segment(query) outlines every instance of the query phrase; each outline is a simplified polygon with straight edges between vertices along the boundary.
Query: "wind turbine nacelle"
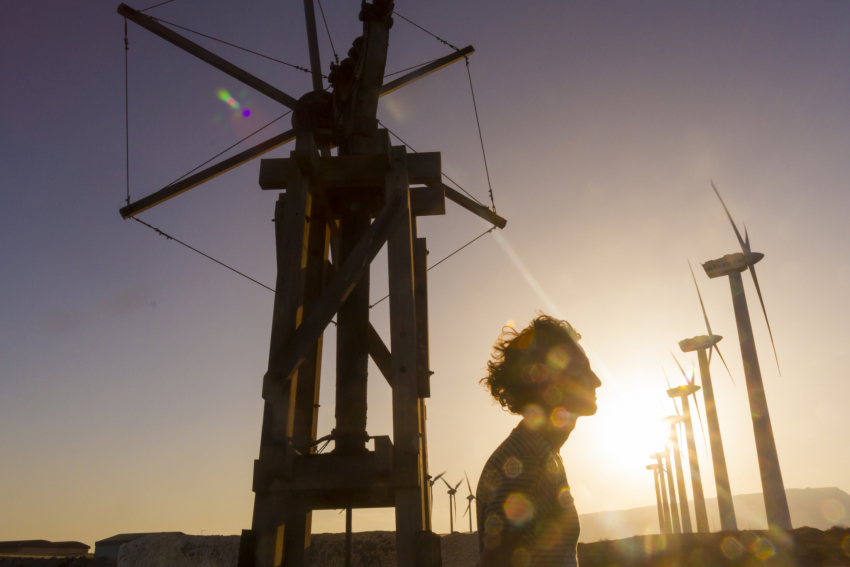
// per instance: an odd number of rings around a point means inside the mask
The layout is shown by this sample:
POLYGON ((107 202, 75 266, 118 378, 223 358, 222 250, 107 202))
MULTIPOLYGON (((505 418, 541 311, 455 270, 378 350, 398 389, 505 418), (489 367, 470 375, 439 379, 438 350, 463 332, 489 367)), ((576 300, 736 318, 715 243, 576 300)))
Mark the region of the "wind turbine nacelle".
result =
POLYGON ((672 388, 667 391, 668 396, 671 398, 685 397, 693 394, 701 389, 699 385, 692 384, 672 388))
POLYGON ((712 347, 720 341, 724 337, 717 335, 703 335, 683 340, 678 343, 682 352, 692 352, 702 350, 706 350, 712 347))
POLYGON ((763 253, 752 252, 746 255, 741 252, 732 254, 728 254, 718 259, 701 264, 709 278, 715 278, 728 275, 733 272, 741 272, 747 269, 749 265, 753 265, 765 257, 763 253))

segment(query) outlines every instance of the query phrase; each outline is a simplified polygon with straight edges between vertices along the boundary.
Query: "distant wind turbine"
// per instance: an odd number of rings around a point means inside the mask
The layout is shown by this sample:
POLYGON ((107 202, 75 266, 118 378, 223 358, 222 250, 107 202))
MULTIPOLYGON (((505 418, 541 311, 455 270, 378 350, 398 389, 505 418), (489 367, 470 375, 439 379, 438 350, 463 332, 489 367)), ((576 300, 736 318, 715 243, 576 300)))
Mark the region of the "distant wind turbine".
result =
POLYGON ((464 480, 462 478, 453 488, 444 478, 440 478, 448 488, 449 501, 450 523, 450 533, 454 533, 453 522, 457 512, 456 497, 457 489, 464 480))
POLYGON ((765 317, 778 367, 778 359, 754 265, 763 258, 763 254, 751 251, 748 235, 745 227, 745 238, 741 237, 737 227, 713 182, 712 186, 719 199, 731 223, 743 252, 727 255, 719 259, 706 262, 702 265, 710 279, 725 276, 729 277, 746 381, 764 497, 768 526, 788 530, 793 529, 770 418, 743 285, 741 271, 750 270, 765 317))
POLYGON ((709 321, 701 294, 691 266, 689 261, 688 263, 698 295, 708 334, 686 339, 679 342, 680 349, 684 352, 697 352, 699 362, 706 417, 717 496, 718 505, 722 531, 737 531, 737 523, 723 445, 716 408, 710 369, 711 356, 716 349, 730 377, 734 382, 718 345, 723 337, 712 333, 709 321))
POLYGON ((652 470, 653 472, 657 504, 657 508, 659 523, 660 534, 668 533, 666 519, 663 507, 660 485, 659 484, 659 480, 661 465, 657 464, 651 464, 646 466, 646 470, 652 470))
POLYGON ((666 472, 661 461, 665 456, 664 452, 659 452, 650 455, 649 457, 656 460, 658 477, 664 514, 664 524, 663 533, 673 533, 673 529, 671 513, 668 500, 667 484, 663 473, 666 472))
POLYGON ((468 505, 464 515, 469 514, 469 527, 470 525, 469 534, 473 533, 472 514, 472 504, 476 499, 472 492, 467 473, 464 470, 464 473, 469 493, 466 498, 468 501, 468 505))
POLYGON ((681 452, 679 448, 678 434, 675 426, 685 420, 681 415, 667 416, 663 420, 669 427, 670 440, 676 469, 677 483, 683 533, 693 533, 683 470, 681 460, 681 452))

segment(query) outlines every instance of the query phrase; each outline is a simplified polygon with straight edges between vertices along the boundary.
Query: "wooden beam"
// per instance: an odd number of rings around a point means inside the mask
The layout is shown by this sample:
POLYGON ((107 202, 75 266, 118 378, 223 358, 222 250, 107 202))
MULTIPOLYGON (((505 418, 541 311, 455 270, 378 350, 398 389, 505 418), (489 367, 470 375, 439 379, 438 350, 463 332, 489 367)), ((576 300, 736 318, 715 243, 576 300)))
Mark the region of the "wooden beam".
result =
POLYGON ((220 57, 166 27, 149 17, 122 3, 118 8, 117 13, 140 26, 229 75, 237 80, 293 110, 298 106, 298 100, 220 57))
POLYGON ((313 309, 298 328, 293 337, 283 345, 278 345, 278 353, 282 358, 281 364, 276 366, 277 370, 268 372, 264 377, 263 390, 263 398, 268 401, 276 400, 285 393, 292 375, 296 370, 354 287, 365 270, 401 222, 409 215, 408 200, 397 195, 387 203, 330 283, 313 309))
POLYGON ((389 350, 371 323, 368 325, 368 347, 370 356, 389 385, 392 387, 392 358, 389 350))
MULTIPOLYGON (((318 162, 299 162, 298 166, 300 170, 313 172, 318 182, 326 189, 382 186, 387 169, 385 156, 377 155, 352 155, 321 157, 316 154, 318 162)), ((441 182, 441 152, 423 152, 408 155, 408 178, 411 185, 432 185, 441 182)), ((294 166, 287 158, 262 159, 259 180, 260 187, 265 190, 278 190, 287 188, 289 179, 293 176, 294 166)))
POLYGON ((432 62, 383 85, 379 96, 384 96, 432 73, 464 58, 471 55, 475 52, 474 48, 470 45, 458 51, 432 62))
MULTIPOLYGON (((369 323, 367 333, 368 346, 369 354, 384 377, 390 387, 392 387, 391 370, 391 353, 370 321, 369 323)), ((330 260, 326 260, 329 278, 335 277, 336 269, 334 264, 330 260)))
POLYGON ((324 87, 322 79, 320 54, 317 36, 316 24, 314 6, 314 0, 304 0, 305 13, 310 59, 313 91, 322 91, 324 87))
POLYGON ((262 155, 295 139, 295 130, 289 130, 205 169, 128 205, 120 209, 121 218, 128 219, 163 202, 262 155))
POLYGON ((444 184, 445 197, 497 227, 502 229, 507 225, 507 220, 501 217, 494 212, 484 206, 477 203, 450 187, 444 184))

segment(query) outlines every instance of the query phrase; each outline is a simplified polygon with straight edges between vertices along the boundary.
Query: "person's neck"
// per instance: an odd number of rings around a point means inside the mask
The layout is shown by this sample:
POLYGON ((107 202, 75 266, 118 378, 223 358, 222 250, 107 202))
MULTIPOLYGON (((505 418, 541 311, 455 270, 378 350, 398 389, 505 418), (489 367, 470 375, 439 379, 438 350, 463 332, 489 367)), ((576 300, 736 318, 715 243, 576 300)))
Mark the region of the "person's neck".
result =
MULTIPOLYGON (((568 423, 563 427, 556 427, 547 421, 546 425, 536 430, 549 441, 553 448, 557 451, 561 449, 575 427, 577 418, 575 419, 570 419, 568 423)), ((520 423, 521 426, 530 430, 535 430, 535 429, 529 426, 524 418, 520 423)))

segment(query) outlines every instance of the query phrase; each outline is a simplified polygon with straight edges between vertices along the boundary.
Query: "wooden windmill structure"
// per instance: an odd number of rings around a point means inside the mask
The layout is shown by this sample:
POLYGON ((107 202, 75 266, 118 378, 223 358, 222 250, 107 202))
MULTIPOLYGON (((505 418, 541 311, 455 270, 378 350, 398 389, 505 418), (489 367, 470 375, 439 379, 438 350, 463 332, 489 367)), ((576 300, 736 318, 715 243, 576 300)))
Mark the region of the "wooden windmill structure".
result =
POLYGON ((383 85, 393 6, 392 0, 362 3, 363 32, 340 65, 332 65, 327 90, 322 83, 313 0, 304 0, 314 90, 297 100, 122 3, 117 13, 293 110, 293 129, 120 209, 126 219, 295 139, 290 158, 261 160, 260 187, 267 190, 282 190, 275 208, 277 275, 268 370, 263 380, 264 411, 259 457, 255 462, 253 482, 255 502, 251 529, 243 531, 239 555, 239 567, 306 566, 309 561, 312 510, 395 507, 398 566, 439 566, 439 539, 431 530, 425 403, 430 394, 426 241, 417 234, 417 216, 444 214, 446 197, 502 229, 507 221, 443 184, 439 152, 408 154, 406 146, 392 146, 387 131, 377 127, 378 98, 473 53, 471 45, 383 85), (316 454, 323 332, 337 315, 336 398, 333 452, 316 454), (370 355, 392 389, 393 436, 370 436, 366 431, 367 366, 370 355), (389 348, 369 322, 369 266, 384 244, 388 246, 390 319, 389 348), (375 450, 366 448, 372 438, 375 450))

